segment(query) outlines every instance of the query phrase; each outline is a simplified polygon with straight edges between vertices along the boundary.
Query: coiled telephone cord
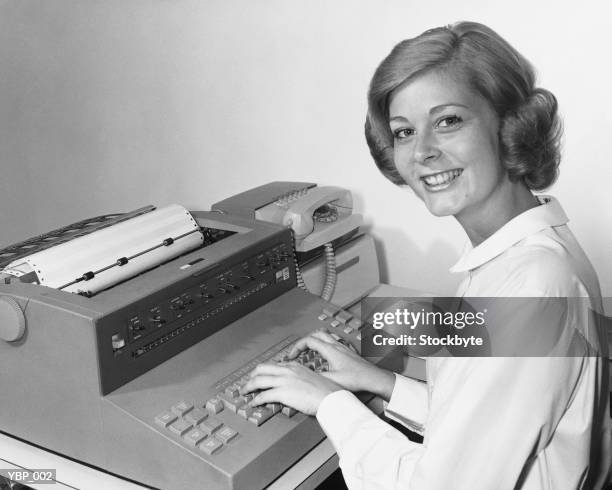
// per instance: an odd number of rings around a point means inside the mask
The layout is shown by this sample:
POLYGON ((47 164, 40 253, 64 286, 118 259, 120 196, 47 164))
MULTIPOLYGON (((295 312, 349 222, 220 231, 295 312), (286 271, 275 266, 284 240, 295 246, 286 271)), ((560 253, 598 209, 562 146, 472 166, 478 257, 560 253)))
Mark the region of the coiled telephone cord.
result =
POLYGON ((321 296, 325 301, 330 301, 333 295, 336 285, 337 278, 336 265, 336 261, 333 247, 331 243, 326 243, 324 246, 324 251, 326 263, 326 274, 325 281, 321 296))

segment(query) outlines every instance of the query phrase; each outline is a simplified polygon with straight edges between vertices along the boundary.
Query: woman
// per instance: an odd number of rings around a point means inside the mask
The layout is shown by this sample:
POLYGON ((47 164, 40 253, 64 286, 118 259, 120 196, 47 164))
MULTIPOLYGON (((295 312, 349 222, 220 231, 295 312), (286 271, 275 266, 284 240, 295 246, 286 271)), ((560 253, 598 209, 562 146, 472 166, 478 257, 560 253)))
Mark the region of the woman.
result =
MULTIPOLYGON (((429 31, 397 45, 378 68, 371 82, 366 134, 371 153, 382 172, 396 184, 409 186, 435 216, 453 215, 465 231, 472 245, 452 270, 470 272, 456 296, 521 297, 588 297, 590 307, 601 312, 601 297, 595 272, 566 225, 567 219, 557 200, 532 194, 551 185, 558 174, 560 129, 556 100, 550 92, 536 87, 533 69, 525 59, 492 30, 480 24, 465 22, 429 31)), ((597 353, 568 357, 431 358, 427 360, 428 386, 375 367, 321 331, 299 341, 290 354, 291 359, 306 347, 317 351, 329 361, 329 372, 319 375, 291 362, 257 366, 243 392, 262 390, 252 402, 256 405, 277 401, 316 416, 338 453, 348 488, 490 489, 495 488, 549 489, 603 487, 610 469, 610 429, 605 336, 583 329, 578 343, 588 338, 597 353), (349 391, 370 391, 388 401, 387 415, 424 434, 424 444, 415 444, 373 414, 349 391)), ((563 315, 560 332, 580 328, 585 312, 575 308, 563 315)))

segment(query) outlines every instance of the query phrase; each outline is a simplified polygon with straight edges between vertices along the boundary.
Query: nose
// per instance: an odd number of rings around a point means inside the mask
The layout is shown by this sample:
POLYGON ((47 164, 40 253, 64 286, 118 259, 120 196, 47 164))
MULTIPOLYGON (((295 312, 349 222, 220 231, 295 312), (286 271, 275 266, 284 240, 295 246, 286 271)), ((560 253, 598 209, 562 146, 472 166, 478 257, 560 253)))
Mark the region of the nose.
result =
POLYGON ((416 138, 414 150, 414 160, 418 163, 425 165, 432 161, 434 161, 439 157, 440 153, 435 137, 431 131, 425 131, 416 135, 416 138))

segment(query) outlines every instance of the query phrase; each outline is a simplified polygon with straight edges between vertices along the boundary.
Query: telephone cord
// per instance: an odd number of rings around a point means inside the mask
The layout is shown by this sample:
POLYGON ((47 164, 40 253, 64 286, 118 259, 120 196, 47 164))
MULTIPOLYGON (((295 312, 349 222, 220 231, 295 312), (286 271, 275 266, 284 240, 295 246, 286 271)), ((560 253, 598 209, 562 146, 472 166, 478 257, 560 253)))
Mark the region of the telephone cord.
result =
POLYGON ((293 230, 291 234, 292 238, 294 267, 296 274, 297 286, 301 289, 308 291, 308 289, 303 278, 302 273, 299 266, 296 253, 295 235, 294 235, 293 230))
POLYGON ((331 243, 326 243, 324 246, 324 251, 326 263, 326 274, 325 281, 321 296, 325 301, 330 301, 333 295, 336 284, 337 277, 335 256, 333 247, 331 243))

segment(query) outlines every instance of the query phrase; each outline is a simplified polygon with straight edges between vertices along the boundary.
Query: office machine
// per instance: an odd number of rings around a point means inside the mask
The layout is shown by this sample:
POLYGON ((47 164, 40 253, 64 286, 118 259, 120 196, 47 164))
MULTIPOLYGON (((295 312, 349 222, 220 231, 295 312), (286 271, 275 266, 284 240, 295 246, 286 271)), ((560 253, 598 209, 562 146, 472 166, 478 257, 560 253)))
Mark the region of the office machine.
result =
MULTIPOLYGON (((362 321, 346 311, 297 287, 293 231, 288 227, 227 212, 189 212, 177 205, 159 209, 147 206, 132 213, 101 216, 69 226, 0 250, 0 389, 3 393, 0 432, 151 488, 253 489, 266 487, 325 437, 314 419, 277 404, 251 409, 238 391, 253 367, 262 361, 282 359, 297 338, 323 326, 359 349, 362 321)), ((325 362, 310 352, 299 359, 313 370, 325 369, 325 362)))
POLYGON ((289 182, 279 181, 259 186, 214 204, 211 210, 280 224, 291 228, 293 232, 297 263, 297 278, 299 286, 339 305, 348 305, 365 296, 379 284, 378 262, 373 238, 360 232, 363 221, 362 216, 353 212, 353 200, 350 191, 336 186, 321 186, 308 182, 289 182))

